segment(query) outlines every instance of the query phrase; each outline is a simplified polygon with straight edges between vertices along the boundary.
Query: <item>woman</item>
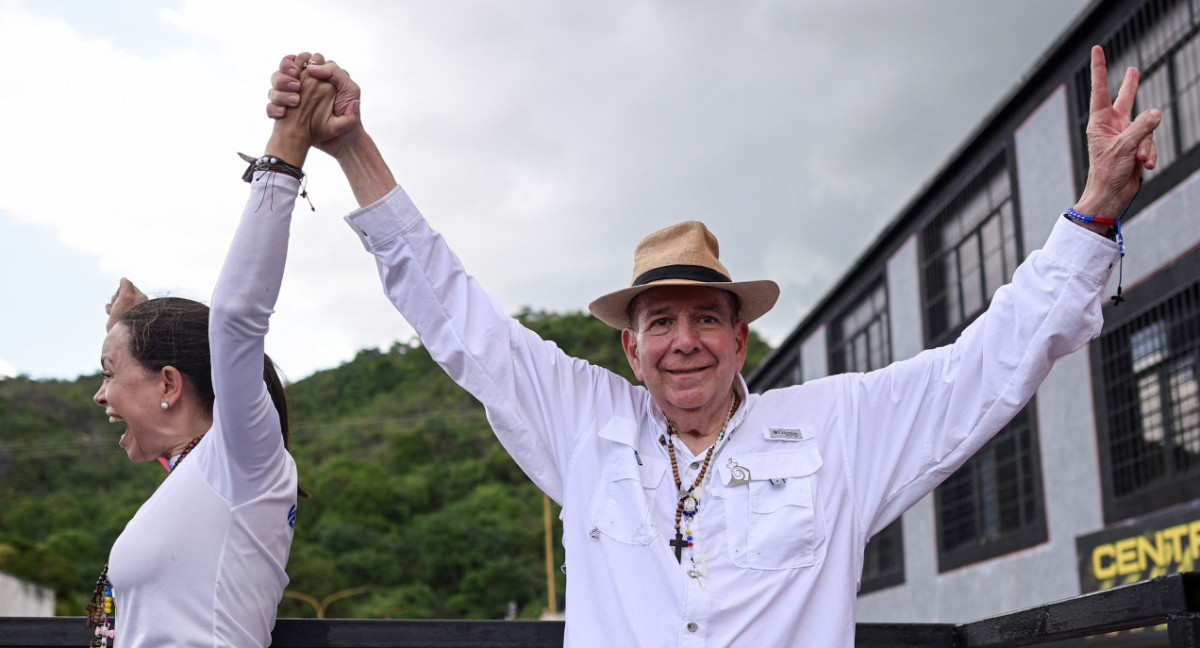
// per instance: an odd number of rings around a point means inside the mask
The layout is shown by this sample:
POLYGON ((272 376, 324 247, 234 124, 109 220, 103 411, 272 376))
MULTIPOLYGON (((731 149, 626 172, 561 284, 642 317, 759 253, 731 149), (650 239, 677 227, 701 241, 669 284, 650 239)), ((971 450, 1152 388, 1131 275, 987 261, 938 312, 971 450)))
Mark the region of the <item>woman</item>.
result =
POLYGON ((268 646, 277 608, 288 579, 285 570, 293 534, 299 490, 295 463, 288 453, 287 408, 279 378, 264 351, 264 339, 284 269, 291 208, 300 185, 300 170, 313 137, 308 128, 312 110, 330 110, 332 87, 306 78, 304 90, 322 98, 294 119, 277 120, 264 157, 253 163, 244 178, 252 185, 251 195, 208 308, 196 302, 177 298, 149 299, 124 279, 109 308, 111 328, 103 344, 101 362, 104 381, 94 399, 113 421, 127 424, 119 444, 133 461, 164 460, 171 474, 137 512, 114 545, 88 613, 97 630, 94 646, 268 646))

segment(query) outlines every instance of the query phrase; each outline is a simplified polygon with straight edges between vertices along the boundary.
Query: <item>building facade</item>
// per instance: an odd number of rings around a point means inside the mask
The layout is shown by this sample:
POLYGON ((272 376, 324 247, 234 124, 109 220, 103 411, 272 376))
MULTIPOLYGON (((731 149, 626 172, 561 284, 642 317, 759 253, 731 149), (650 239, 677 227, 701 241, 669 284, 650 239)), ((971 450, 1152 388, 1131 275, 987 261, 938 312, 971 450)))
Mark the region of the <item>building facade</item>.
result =
POLYGON ((1154 106, 1164 111, 1164 121, 1156 135, 1160 159, 1121 222, 1128 253, 1108 290, 1113 294, 1120 274, 1123 302, 1106 304, 1104 332, 1085 349, 1060 361, 1027 407, 963 468, 869 543, 859 600, 861 622, 964 622, 1176 571, 1191 571, 1200 552, 1200 212, 1200 0, 1096 0, 1040 60, 1021 83, 869 247, 854 266, 747 381, 755 392, 845 371, 869 371, 951 341, 983 310, 995 289, 1009 280, 1017 264, 1046 240, 1055 221, 1081 194, 1087 172, 1085 129, 1090 95, 1089 49, 1098 42, 1107 50, 1113 95, 1128 65, 1140 68, 1142 76, 1135 113, 1154 106))

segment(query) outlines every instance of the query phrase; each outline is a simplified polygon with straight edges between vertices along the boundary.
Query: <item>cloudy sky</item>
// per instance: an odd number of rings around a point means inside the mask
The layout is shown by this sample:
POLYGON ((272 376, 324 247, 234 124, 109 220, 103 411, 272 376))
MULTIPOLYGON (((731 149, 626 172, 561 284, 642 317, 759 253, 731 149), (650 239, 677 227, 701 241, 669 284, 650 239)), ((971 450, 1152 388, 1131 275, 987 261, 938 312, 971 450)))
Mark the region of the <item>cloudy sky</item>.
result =
MULTIPOLYGON (((106 302, 124 275, 154 296, 175 295, 207 301, 247 192, 237 151, 260 154, 271 126, 263 114, 269 75, 285 52, 320 51, 346 67, 364 88, 364 120, 408 193, 506 309, 580 310, 595 296, 628 284, 633 246, 644 234, 679 220, 703 219, 717 235, 734 279, 773 278, 782 285, 781 302, 754 327, 777 344, 1088 4, 1086 0, 732 0, 563 2, 559 0, 340 2, 0 0, 0 43, 4 44, 6 90, 0 93, 0 113, 7 125, 0 151, 0 375, 70 378, 97 371, 106 302)), ((359 350, 411 339, 412 331, 382 297, 373 264, 341 217, 356 205, 335 164, 315 152, 306 166, 315 214, 304 205, 295 218, 289 266, 266 347, 292 380, 349 360, 359 350)))

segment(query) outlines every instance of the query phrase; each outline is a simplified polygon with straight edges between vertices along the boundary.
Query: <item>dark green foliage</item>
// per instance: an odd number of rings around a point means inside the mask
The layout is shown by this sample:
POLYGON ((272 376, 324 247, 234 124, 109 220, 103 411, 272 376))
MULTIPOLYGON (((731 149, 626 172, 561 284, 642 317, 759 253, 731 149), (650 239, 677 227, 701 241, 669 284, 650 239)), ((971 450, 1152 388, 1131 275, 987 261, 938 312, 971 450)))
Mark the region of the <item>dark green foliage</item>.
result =
POLYGON ((109 425, 101 409, 90 400, 102 380, 97 374, 72 381, 35 381, 22 377, 0 380, 0 502, 0 569, 56 589, 58 614, 80 615, 110 548, 123 527, 166 474, 156 465, 133 465, 116 445, 124 426, 109 425))
MULTIPOLYGON (((289 568, 289 590, 321 600, 361 587, 367 590, 330 602, 327 617, 388 618, 500 618, 514 601, 521 617, 535 617, 548 606, 544 548, 543 497, 493 437, 481 406, 446 377, 419 343, 396 343, 388 350, 363 350, 350 362, 299 381, 289 387, 293 435, 292 450, 300 469, 301 482, 314 498, 301 501, 289 568)), ((58 614, 80 615, 115 537, 166 474, 157 463, 132 464, 116 445, 124 424, 110 425, 91 398, 101 378, 89 375, 73 381, 0 380, 0 569, 56 589, 58 614)), ((584 313, 552 314, 525 310, 518 318, 569 354, 632 377, 620 343, 620 333, 584 313)), ((565 587, 557 505, 552 505, 554 578, 560 610, 565 587)), ((313 617, 314 605, 289 597, 280 604, 281 617, 313 617)), ((752 331, 746 372, 770 350, 752 331)))

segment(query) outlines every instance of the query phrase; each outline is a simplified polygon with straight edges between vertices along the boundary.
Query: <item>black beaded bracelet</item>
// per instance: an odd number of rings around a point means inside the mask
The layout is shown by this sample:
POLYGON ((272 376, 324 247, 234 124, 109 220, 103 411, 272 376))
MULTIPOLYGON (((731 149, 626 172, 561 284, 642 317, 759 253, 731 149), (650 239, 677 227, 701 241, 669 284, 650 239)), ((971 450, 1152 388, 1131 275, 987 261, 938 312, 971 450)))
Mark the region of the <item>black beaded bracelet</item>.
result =
POLYGON ((263 156, 259 158, 255 158, 239 152, 238 154, 241 158, 249 163, 249 166, 243 174, 242 179, 247 183, 251 182, 255 171, 272 171, 284 173, 293 177, 299 180, 303 179, 305 175, 301 168, 288 163, 280 158, 273 156, 263 156))

